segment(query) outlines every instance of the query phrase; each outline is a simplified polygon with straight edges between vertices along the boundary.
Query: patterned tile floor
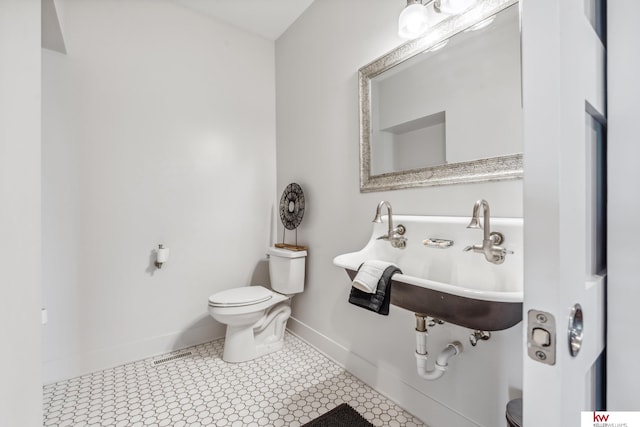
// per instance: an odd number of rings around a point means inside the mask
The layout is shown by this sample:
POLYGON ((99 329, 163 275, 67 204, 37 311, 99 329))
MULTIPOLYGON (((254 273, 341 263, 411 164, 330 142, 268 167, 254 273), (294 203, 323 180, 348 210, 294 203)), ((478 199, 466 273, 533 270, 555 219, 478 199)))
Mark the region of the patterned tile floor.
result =
POLYGON ((252 361, 238 364, 228 364, 221 360, 224 339, 189 348, 191 355, 153 366, 153 361, 160 358, 148 359, 44 386, 44 426, 70 426, 141 426, 232 426, 300 426, 342 403, 348 403, 375 426, 423 426, 421 422, 347 372, 336 364, 296 337, 287 333, 283 350, 252 361))

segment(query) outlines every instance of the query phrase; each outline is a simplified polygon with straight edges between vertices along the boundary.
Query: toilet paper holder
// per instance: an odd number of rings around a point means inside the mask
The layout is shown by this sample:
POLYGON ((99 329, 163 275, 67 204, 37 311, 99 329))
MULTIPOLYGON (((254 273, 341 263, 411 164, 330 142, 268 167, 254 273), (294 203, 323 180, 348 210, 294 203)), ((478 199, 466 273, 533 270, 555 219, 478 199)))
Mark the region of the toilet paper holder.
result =
POLYGON ((165 247, 164 244, 160 244, 159 243, 158 248, 156 251, 156 260, 154 263, 157 268, 160 269, 164 263, 168 261, 169 253, 169 248, 165 247))

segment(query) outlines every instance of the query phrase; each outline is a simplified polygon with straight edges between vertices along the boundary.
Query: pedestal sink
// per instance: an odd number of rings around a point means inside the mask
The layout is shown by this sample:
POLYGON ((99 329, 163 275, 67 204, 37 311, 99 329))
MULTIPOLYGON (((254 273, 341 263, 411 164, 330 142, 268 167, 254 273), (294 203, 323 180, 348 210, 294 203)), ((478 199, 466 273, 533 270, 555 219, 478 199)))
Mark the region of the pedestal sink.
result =
MULTIPOLYGON (((469 217, 452 217, 393 215, 394 225, 403 225, 405 229, 406 247, 402 249, 392 247, 388 241, 376 239, 386 232, 388 218, 383 217, 383 224, 373 224, 371 238, 364 248, 356 252, 347 253, 334 258, 333 264, 346 270, 352 280, 360 265, 367 260, 384 260, 396 264, 404 273, 394 275, 391 287, 391 304, 418 313, 422 313, 447 322, 476 330, 495 331, 511 328, 522 320, 523 282, 523 251, 522 218, 491 218, 491 231, 498 231, 504 236, 503 247, 510 251, 503 264, 492 264, 481 254, 463 251, 465 247, 482 242, 482 230, 466 229, 469 217)), ((345 280, 346 286, 351 283, 345 280)))

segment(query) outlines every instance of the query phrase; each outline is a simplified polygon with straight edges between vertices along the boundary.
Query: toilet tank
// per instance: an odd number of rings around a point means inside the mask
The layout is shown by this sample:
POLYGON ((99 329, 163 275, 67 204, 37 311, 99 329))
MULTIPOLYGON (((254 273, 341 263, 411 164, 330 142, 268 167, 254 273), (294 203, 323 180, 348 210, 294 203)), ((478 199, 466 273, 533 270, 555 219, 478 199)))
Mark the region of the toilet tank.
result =
POLYGON ((306 251, 296 251, 273 247, 268 248, 269 260, 269 273, 271 284, 271 288, 275 291, 282 294, 294 294, 302 292, 304 288, 306 251))

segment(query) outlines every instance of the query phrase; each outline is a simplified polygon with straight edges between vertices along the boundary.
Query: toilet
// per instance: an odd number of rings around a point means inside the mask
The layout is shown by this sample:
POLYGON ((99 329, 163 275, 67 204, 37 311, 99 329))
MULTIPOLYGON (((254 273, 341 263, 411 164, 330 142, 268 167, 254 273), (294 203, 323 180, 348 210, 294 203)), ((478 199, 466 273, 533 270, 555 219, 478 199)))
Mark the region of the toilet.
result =
POLYGON ((229 289, 215 293, 209 297, 209 313, 216 320, 227 325, 223 355, 223 360, 227 362, 245 362, 278 350, 283 347, 286 323, 291 313, 290 302, 293 295, 302 292, 304 287, 306 251, 295 251, 271 246, 267 251, 269 258, 269 273, 272 289, 256 285, 229 289))

